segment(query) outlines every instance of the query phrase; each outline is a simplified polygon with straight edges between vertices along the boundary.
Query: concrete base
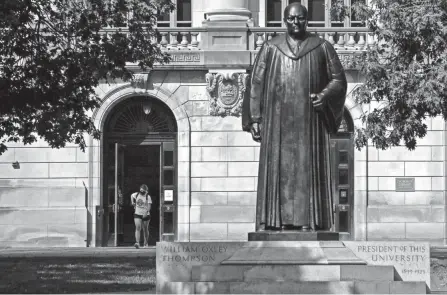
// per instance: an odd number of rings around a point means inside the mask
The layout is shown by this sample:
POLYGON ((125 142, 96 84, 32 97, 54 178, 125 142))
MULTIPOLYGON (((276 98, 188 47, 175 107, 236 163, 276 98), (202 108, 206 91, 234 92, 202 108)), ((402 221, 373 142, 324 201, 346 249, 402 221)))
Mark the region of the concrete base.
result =
POLYGON ((252 232, 248 233, 248 241, 339 241, 339 232, 321 231, 311 231, 307 232, 301 231, 269 231, 268 230, 264 231, 252 232))
POLYGON ((194 243, 172 246, 165 246, 157 244, 157 293, 170 294, 326 294, 426 294, 428 289, 425 281, 418 281, 412 280, 402 281, 401 277, 396 275, 396 268, 392 265, 367 265, 366 261, 358 257, 353 250, 340 241, 250 241, 239 245, 227 243, 198 246, 194 243), (211 261, 206 255, 211 252, 216 253, 211 261), (196 258, 191 262, 191 252, 196 258), (158 253, 158 249, 162 249, 163 253, 158 253), (202 259, 202 263, 196 259, 202 259))
POLYGON ((263 265, 282 264, 296 264, 305 265, 322 264, 326 265, 331 264, 341 264, 364 265, 367 263, 360 259, 348 248, 341 242, 334 241, 318 242, 311 242, 272 241, 264 242, 248 242, 231 257, 220 264, 226 265, 236 265, 259 264, 263 265))

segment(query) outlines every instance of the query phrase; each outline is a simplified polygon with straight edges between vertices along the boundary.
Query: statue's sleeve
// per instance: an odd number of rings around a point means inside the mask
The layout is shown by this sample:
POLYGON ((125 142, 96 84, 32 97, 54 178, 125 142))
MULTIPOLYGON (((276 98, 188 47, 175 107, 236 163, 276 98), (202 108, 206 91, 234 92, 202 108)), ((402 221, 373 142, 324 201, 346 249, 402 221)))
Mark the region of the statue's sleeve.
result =
POLYGON ((250 131, 251 123, 260 123, 262 119, 262 105, 264 97, 264 87, 267 64, 268 53, 269 45, 266 43, 263 44, 257 55, 254 63, 249 86, 250 88, 249 94, 244 99, 243 105, 242 122, 242 127, 244 131, 250 131))
POLYGON ((342 120, 347 88, 347 82, 344 70, 342 65, 334 48, 330 43, 326 42, 324 45, 326 56, 328 73, 329 77, 329 82, 325 88, 320 92, 328 103, 326 105, 325 116, 329 126, 331 133, 336 133, 342 120))

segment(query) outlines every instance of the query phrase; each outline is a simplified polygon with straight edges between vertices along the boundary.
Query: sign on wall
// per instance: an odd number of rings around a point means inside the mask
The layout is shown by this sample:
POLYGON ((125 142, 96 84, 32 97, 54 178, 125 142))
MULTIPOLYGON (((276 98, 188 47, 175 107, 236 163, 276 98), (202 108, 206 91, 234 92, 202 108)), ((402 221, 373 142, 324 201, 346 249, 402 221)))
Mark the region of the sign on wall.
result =
POLYGON ((396 178, 395 181, 395 187, 397 192, 414 192, 415 190, 415 178, 396 178))

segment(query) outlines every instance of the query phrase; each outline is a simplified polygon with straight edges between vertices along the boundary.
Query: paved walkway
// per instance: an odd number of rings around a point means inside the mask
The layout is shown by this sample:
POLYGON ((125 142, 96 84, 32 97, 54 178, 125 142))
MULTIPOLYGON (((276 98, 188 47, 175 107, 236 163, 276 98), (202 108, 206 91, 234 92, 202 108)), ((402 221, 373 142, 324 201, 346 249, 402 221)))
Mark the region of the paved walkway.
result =
POLYGON ((92 248, 88 247, 82 248, 69 247, 65 248, 51 247, 53 248, 0 248, 0 258, 39 257, 155 257, 156 253, 155 247, 143 248, 137 249, 133 247, 104 247, 92 248))

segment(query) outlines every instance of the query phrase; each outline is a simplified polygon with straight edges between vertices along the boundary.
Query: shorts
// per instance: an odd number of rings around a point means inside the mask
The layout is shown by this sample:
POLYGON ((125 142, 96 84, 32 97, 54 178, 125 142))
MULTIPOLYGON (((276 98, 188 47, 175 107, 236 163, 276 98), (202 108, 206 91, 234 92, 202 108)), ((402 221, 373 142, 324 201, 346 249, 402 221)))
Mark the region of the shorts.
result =
POLYGON ((134 218, 142 219, 144 221, 149 221, 150 219, 150 215, 148 215, 145 217, 142 216, 144 215, 134 214, 134 218))

